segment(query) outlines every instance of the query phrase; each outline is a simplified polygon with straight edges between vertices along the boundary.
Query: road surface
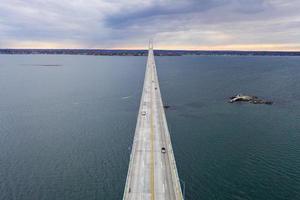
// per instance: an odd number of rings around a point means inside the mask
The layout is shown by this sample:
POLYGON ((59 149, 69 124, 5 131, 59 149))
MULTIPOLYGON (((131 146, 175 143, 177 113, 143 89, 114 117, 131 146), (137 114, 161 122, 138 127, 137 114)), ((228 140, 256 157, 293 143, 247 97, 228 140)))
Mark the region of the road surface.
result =
POLYGON ((180 183, 178 175, 171 142, 161 96, 154 57, 153 49, 150 45, 149 50, 146 70, 143 90, 134 138, 126 183, 124 191, 123 200, 179 200, 183 199, 180 183), (165 151, 161 149, 165 147, 165 151))

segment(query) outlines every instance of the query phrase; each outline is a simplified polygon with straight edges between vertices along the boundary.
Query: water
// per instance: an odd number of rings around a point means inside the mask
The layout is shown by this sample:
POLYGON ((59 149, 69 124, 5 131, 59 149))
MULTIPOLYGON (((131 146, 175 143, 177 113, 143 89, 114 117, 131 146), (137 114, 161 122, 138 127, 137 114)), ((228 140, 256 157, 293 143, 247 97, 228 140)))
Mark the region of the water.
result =
MULTIPOLYGON (((130 152, 142 88, 146 57, 97 57, 91 56, 9 55, 0 55, 0 200, 14 200, 95 199, 121 199, 126 178, 130 152)), ((171 106, 167 114, 179 175, 185 183, 186 199, 262 199, 300 199, 300 57, 292 57, 185 56, 187 57, 157 57, 157 67, 164 102, 171 106), (275 105, 227 104, 228 97, 240 92, 273 100, 275 105)))

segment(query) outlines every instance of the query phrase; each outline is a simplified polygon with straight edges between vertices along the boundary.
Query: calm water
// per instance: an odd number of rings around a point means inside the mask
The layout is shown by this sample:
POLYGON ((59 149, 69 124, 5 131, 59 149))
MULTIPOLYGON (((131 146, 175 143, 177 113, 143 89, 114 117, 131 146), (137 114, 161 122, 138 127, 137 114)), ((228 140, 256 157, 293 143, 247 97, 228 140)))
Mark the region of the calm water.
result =
MULTIPOLYGON (((146 57, 117 57, 22 55, 0 55, 0 200, 54 200, 58 199, 87 200, 98 199, 113 200, 122 198, 133 137, 144 75, 146 57)), ((300 199, 300 57, 276 57, 200 56, 198 57, 157 57, 157 65, 164 102, 172 107, 167 112, 167 116, 180 178, 185 182, 186 199, 228 200, 235 199, 276 200, 283 199, 300 199), (275 105, 227 104, 228 97, 240 92, 259 96, 274 101, 275 105)))

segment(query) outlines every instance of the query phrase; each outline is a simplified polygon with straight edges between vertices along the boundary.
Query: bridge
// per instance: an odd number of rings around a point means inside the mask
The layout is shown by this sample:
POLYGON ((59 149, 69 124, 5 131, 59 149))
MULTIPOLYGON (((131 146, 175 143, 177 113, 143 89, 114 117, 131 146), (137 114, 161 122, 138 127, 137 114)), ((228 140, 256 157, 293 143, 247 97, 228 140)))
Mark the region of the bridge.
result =
POLYGON ((129 166, 126 183, 124 191, 123 200, 182 200, 183 197, 174 156, 169 132, 161 96, 153 50, 153 46, 151 42, 149 45, 148 57, 145 75, 144 84, 140 105, 137 121, 134 139, 131 152, 129 166))

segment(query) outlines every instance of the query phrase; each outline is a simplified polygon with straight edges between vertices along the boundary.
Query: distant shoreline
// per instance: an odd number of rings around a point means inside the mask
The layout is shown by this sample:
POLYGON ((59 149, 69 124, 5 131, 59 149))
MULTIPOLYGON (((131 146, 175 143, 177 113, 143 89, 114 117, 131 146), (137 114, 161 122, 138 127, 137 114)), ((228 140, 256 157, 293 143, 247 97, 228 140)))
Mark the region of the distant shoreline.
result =
MULTIPOLYGON (((0 54, 15 54, 19 55, 38 54, 61 55, 84 55, 105 56, 147 56, 147 50, 114 50, 92 49, 0 49, 0 54)), ((194 50, 155 50, 155 56, 174 56, 197 55, 224 55, 253 56, 300 56, 300 51, 233 51, 225 50, 227 51, 194 50)))

